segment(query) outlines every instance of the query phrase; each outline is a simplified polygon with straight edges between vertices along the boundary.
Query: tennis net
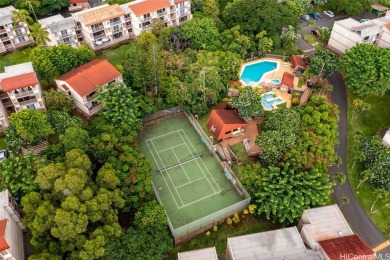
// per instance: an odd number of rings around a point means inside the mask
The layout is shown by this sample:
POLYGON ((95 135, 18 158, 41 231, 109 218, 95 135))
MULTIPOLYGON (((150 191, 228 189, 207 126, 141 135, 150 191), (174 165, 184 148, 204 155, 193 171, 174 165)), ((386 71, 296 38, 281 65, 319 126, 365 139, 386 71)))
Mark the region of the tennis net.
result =
POLYGON ((196 154, 196 155, 191 157, 175 163, 165 167, 157 169, 156 171, 161 173, 162 172, 175 167, 182 164, 199 158, 203 157, 203 154, 196 154))

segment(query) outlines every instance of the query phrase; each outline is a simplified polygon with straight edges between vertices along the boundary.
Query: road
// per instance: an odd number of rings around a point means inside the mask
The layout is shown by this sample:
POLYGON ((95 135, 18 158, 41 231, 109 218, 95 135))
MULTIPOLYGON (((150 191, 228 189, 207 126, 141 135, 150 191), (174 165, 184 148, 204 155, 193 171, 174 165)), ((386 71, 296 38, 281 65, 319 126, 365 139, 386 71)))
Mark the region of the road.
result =
MULTIPOLYGON (((342 160, 342 164, 339 166, 334 166, 329 169, 329 173, 332 175, 339 172, 343 172, 347 177, 346 182, 342 185, 338 185, 334 187, 334 196, 343 214, 353 230, 363 238, 371 248, 373 248, 387 241, 386 237, 380 232, 362 208, 355 196, 347 175, 347 128, 347 97, 345 85, 341 76, 337 71, 328 78, 334 87, 331 96, 332 103, 337 104, 340 110, 339 129, 339 134, 338 138, 340 143, 336 150, 336 152, 342 160), (343 204, 342 202, 343 197, 349 197, 349 204, 343 204)), ((379 260, 381 255, 383 259, 390 259, 390 246, 377 253, 379 260), (388 258, 385 258, 386 254, 388 254, 388 258)))

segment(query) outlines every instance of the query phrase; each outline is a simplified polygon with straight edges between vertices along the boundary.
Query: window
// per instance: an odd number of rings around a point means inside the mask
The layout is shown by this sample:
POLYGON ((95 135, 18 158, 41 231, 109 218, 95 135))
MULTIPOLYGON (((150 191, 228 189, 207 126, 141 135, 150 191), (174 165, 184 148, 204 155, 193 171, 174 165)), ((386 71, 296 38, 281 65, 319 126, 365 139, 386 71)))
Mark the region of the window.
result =
POLYGON ((18 30, 15 30, 16 35, 18 36, 22 35, 22 33, 21 29, 16 29, 18 30))
POLYGON ((157 10, 157 14, 164 14, 166 10, 164 9, 166 8, 161 8, 163 9, 157 10))
POLYGON ((184 2, 183 2, 179 4, 180 9, 181 8, 185 8, 186 7, 184 2))
POLYGON ((149 19, 150 17, 150 13, 146 14, 144 14, 143 17, 145 19, 149 19))
POLYGON ((103 29, 103 24, 101 23, 97 23, 99 24, 95 24, 91 26, 92 30, 101 29, 99 28, 103 29))
POLYGON ((118 31, 122 29, 122 26, 120 25, 116 25, 114 26, 113 27, 113 31, 118 31))
POLYGON ((117 39, 123 36, 123 34, 124 33, 120 32, 116 34, 113 34, 113 38, 116 39, 117 39))
POLYGON ((25 42, 27 40, 23 37, 18 37, 17 39, 19 43, 25 42))
POLYGON ((110 23, 115 23, 120 22, 120 18, 119 17, 115 17, 117 18, 110 19, 110 23))
POLYGON ((67 31, 68 30, 61 30, 61 34, 62 36, 66 36, 68 34, 67 31))
POLYGON ((144 23, 141 25, 145 28, 149 28, 151 23, 149 22, 151 21, 148 21, 144 23))

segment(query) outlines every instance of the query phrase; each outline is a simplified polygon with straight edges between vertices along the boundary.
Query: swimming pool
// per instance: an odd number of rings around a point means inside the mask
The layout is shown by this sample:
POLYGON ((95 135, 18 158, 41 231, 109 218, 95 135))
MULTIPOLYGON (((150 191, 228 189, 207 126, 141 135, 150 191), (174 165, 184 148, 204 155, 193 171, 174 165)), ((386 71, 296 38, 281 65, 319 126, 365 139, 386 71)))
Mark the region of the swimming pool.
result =
POLYGON ((257 62, 246 65, 244 65, 242 69, 240 78, 242 82, 246 85, 250 85, 252 83, 260 83, 264 74, 271 72, 278 69, 279 65, 279 63, 275 61, 262 60, 257 62))
POLYGON ((273 84, 279 84, 282 82, 278 79, 273 79, 271 80, 273 84))
POLYGON ((275 109, 276 105, 278 105, 286 102, 284 99, 278 96, 276 97, 274 97, 274 92, 269 92, 265 94, 264 94, 261 99, 262 107, 263 105, 264 110, 271 110, 275 109))

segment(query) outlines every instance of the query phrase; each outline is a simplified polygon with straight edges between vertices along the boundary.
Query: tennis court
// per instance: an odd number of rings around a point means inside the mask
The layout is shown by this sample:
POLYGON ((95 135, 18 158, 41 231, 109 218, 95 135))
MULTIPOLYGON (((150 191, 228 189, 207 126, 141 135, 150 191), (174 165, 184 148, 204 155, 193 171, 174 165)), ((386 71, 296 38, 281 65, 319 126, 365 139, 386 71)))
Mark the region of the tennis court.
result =
POLYGON ((225 173, 214 156, 203 142, 200 137, 186 117, 177 117, 158 122, 158 123, 145 127, 140 135, 140 149, 151 162, 153 166, 152 181, 156 189, 162 203, 167 213, 173 227, 177 228, 209 215, 238 202, 244 200, 238 193, 229 179, 229 175, 225 173))

